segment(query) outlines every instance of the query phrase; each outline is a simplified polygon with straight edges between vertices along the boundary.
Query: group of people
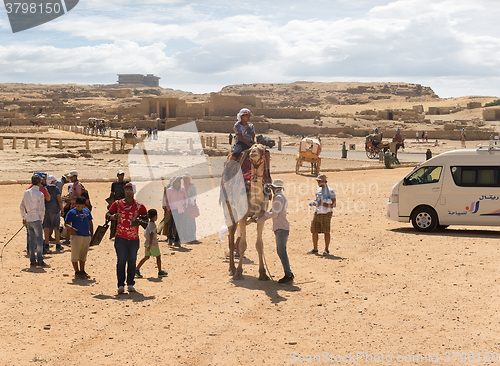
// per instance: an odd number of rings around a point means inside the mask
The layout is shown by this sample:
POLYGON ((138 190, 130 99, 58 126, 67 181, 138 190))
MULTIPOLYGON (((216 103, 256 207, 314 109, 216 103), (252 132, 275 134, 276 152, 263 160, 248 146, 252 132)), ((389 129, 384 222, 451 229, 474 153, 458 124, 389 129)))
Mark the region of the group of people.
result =
MULTIPOLYGON (((25 191, 20 205, 21 215, 28 231, 28 244, 30 256, 30 266, 51 267, 44 260, 42 230, 46 234, 45 239, 48 246, 50 233, 54 231, 56 239, 56 250, 62 250, 59 236, 60 216, 64 217, 64 226, 68 231, 71 241, 71 261, 77 278, 90 278, 85 269, 89 246, 94 230, 90 201, 83 195, 86 191, 78 179, 78 172, 74 170, 58 179, 52 175, 36 172, 31 179, 32 185, 25 191), (63 197, 62 192, 64 184, 68 184, 68 195, 63 197)), ((150 257, 155 257, 158 270, 158 277, 163 277, 169 274, 161 268, 161 255, 158 244, 156 222, 159 216, 155 209, 147 210, 145 206, 135 199, 136 189, 134 183, 124 180, 124 171, 118 170, 117 181, 112 183, 110 195, 106 200, 108 204, 106 219, 112 221, 110 238, 114 238, 114 245, 117 258, 116 270, 118 293, 124 293, 126 285, 128 292, 134 292, 135 278, 143 278, 140 269, 150 257), (137 255, 140 245, 139 226, 144 226, 144 258, 137 264, 137 255)), ((169 223, 168 244, 178 247, 183 243, 198 243, 196 236, 196 217, 200 214, 196 202, 196 188, 189 173, 182 176, 173 176, 165 189, 163 200, 164 224, 169 223)), ((280 179, 274 179, 269 186, 273 195, 270 211, 261 210, 257 223, 273 218, 273 229, 276 240, 277 252, 283 266, 284 276, 279 283, 291 283, 294 279, 286 249, 290 228, 287 218, 287 200, 284 194, 284 182, 280 179)), ((325 247, 322 255, 329 256, 330 234, 330 224, 336 202, 335 192, 327 185, 327 178, 323 173, 316 178, 318 185, 315 200, 311 202, 311 206, 315 206, 315 213, 311 223, 313 249, 307 253, 318 254, 319 234, 324 234, 325 247)), ((255 142, 255 129, 249 122, 251 111, 245 108, 238 113, 238 121, 235 125, 235 145, 231 158, 232 162, 237 160, 243 151, 251 147, 255 142)))
POLYGON ((64 217, 64 225, 68 230, 68 234, 71 238, 71 242, 65 240, 67 244, 71 243, 71 258, 77 277, 89 278, 85 270, 85 264, 88 247, 93 231, 92 216, 90 212, 88 199, 83 196, 85 189, 78 179, 78 173, 75 169, 58 179, 54 176, 41 172, 35 172, 31 178, 31 184, 25 191, 20 206, 20 211, 24 224, 27 229, 27 249, 30 256, 30 267, 51 267, 44 260, 44 254, 50 253, 49 242, 52 232, 54 233, 57 251, 63 250, 60 240, 60 217, 64 217), (62 197, 62 192, 64 184, 68 184, 68 195, 62 197))

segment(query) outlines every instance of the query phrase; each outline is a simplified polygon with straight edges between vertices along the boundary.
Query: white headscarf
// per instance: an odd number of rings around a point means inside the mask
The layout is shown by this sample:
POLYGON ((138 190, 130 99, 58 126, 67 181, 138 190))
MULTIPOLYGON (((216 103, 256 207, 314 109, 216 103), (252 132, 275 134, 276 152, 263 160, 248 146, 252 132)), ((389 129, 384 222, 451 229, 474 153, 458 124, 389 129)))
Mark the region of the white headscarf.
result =
POLYGON ((238 122, 241 122, 241 116, 244 115, 250 114, 252 113, 249 109, 245 108, 242 108, 237 115, 237 118, 238 122))

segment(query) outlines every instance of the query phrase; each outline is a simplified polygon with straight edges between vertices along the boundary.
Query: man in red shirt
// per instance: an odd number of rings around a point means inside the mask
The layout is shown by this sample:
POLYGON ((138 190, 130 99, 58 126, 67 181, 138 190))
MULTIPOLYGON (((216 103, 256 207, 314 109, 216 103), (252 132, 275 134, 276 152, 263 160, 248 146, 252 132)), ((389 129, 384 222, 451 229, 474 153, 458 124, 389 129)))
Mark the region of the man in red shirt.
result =
POLYGON ((118 293, 124 293, 125 279, 128 287, 128 292, 136 292, 134 287, 135 281, 136 259, 140 243, 138 234, 139 226, 136 220, 141 216, 147 214, 147 209, 143 204, 135 200, 134 197, 136 190, 134 183, 128 183, 124 186, 125 198, 114 202, 105 216, 111 220, 117 220, 117 224, 114 245, 117 256, 117 265, 116 269, 118 284, 118 293))

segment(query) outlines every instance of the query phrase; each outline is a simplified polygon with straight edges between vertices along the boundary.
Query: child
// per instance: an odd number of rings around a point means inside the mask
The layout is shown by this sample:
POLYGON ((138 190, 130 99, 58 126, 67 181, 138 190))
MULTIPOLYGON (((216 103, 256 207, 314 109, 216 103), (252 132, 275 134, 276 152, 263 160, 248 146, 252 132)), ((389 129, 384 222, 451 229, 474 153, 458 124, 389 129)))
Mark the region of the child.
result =
POLYGON ((155 221, 157 221, 157 209, 149 209, 148 212, 148 216, 150 220, 146 229, 144 235, 146 239, 145 244, 145 256, 139 263, 136 268, 136 278, 143 278, 143 275, 141 275, 140 270, 141 266, 152 256, 156 258, 158 270, 158 277, 164 277, 169 274, 161 269, 161 256, 158 244, 157 238, 157 234, 155 221))
POLYGON ((85 197, 81 196, 78 196, 75 201, 76 205, 75 208, 69 210, 65 219, 65 226, 71 236, 71 259, 75 272, 75 278, 86 279, 91 278, 85 271, 85 264, 93 231, 93 219, 89 209, 85 207, 86 201, 85 197))

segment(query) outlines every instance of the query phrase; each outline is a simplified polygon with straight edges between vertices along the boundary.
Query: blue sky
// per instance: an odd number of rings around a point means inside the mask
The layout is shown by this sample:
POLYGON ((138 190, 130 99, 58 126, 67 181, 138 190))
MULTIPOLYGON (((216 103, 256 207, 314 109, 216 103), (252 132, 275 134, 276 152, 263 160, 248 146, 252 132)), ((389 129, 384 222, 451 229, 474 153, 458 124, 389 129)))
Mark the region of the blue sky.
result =
POLYGON ((243 1, 214 1, 196 2, 177 0, 80 0, 79 4, 67 14, 51 22, 22 32, 12 33, 5 8, 0 5, 0 82, 105 84, 116 82, 118 73, 152 73, 161 77, 160 86, 199 93, 219 90, 225 85, 245 83, 274 83, 299 81, 368 81, 410 82, 432 87, 440 97, 472 95, 500 96, 500 8, 496 0, 410 0, 388 1, 379 0, 243 1))

